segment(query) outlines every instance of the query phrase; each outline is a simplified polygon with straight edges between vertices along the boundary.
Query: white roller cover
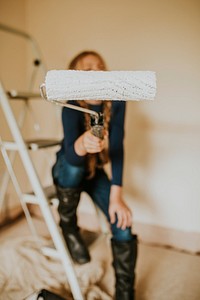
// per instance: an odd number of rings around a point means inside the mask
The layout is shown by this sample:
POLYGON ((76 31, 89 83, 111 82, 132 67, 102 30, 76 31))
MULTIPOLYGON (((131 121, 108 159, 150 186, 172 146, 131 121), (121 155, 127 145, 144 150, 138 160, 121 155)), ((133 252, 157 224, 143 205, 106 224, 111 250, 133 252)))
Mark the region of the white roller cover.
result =
POLYGON ((149 71, 88 71, 66 70, 52 70, 47 72, 45 82, 47 98, 49 100, 125 100, 152 100, 155 98, 156 90, 156 77, 155 72, 149 71))

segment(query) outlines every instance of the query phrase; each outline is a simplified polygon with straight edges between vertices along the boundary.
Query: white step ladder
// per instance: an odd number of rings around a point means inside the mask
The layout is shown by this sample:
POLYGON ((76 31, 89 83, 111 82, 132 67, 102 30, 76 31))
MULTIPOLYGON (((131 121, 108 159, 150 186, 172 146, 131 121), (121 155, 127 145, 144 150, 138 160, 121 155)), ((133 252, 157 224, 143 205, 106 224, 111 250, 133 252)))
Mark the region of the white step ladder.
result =
MULTIPOLYGON (((39 205, 44 219, 54 244, 55 249, 51 248, 47 248, 43 249, 44 254, 60 259, 64 269, 74 300, 84 300, 74 267, 74 265, 66 245, 59 227, 53 216, 50 206, 48 194, 42 186, 30 155, 29 151, 58 145, 59 141, 49 140, 36 140, 25 142, 22 136, 20 128, 23 122, 23 117, 18 123, 17 121, 10 104, 11 99, 22 99, 26 101, 30 99, 40 97, 40 95, 30 92, 26 93, 7 93, 1 81, 0 84, 0 106, 2 110, 9 128, 12 135, 13 141, 5 141, 0 137, 0 149, 7 168, 6 176, 3 179, 2 189, 4 189, 0 201, 0 210, 3 204, 6 186, 10 177, 19 199, 32 233, 39 242, 39 238, 37 233, 27 204, 31 203, 39 205), (34 194, 29 194, 23 193, 13 168, 12 162, 13 158, 12 153, 18 153, 21 159, 34 194)), ((0 29, 13 33, 32 41, 31 37, 25 33, 7 26, 0 24, 0 29)))

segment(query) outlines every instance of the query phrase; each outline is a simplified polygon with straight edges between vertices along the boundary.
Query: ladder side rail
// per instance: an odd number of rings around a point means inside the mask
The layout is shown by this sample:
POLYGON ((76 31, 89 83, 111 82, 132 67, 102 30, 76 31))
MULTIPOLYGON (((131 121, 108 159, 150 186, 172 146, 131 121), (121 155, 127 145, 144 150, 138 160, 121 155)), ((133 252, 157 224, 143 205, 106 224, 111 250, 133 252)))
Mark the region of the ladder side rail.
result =
POLYGON ((1 152, 3 157, 9 174, 14 187, 19 199, 25 215, 29 226, 32 234, 33 234, 34 237, 39 240, 39 238, 35 227, 31 217, 30 213, 26 204, 23 200, 23 194, 20 187, 19 183, 13 169, 12 164, 6 150, 2 144, 0 139, 1 152))
MULTIPOLYGON (((0 30, 2 30, 8 33, 20 36, 21 37, 30 41, 32 46, 32 48, 36 55, 37 56, 42 60, 42 55, 38 45, 35 39, 29 34, 23 31, 9 26, 2 23, 0 23, 0 30)), ((42 64, 42 68, 45 75, 46 72, 46 68, 43 61, 43 63, 42 64)))
MULTIPOLYGON (((44 74, 46 73, 46 68, 44 62, 42 58, 42 54, 38 45, 36 41, 32 36, 27 33, 23 31, 9 26, 2 23, 0 23, 0 30, 1 30, 7 33, 15 35, 24 39, 30 42, 34 53, 39 60, 40 61, 40 65, 42 69, 44 74)), ((6 170, 1 181, 1 185, 0 188, 1 192, 0 197, 0 213, 6 194, 7 188, 9 184, 10 177, 8 171, 6 170)), ((24 122, 26 111, 25 109, 24 109, 19 118, 19 120, 18 124, 20 128, 22 127, 24 122)), ((29 90, 31 90, 33 86, 33 82, 35 78, 36 75, 34 71, 34 76, 31 77, 31 80, 29 86, 29 90)), ((16 152, 12 152, 10 155, 10 160, 12 164, 14 163, 16 152)), ((26 106, 25 108, 27 108, 27 104, 26 106)))
POLYGON ((81 291, 75 272, 72 260, 68 250, 65 245, 64 240, 60 231, 56 223, 48 203, 48 200, 45 195, 36 172, 34 168, 26 146, 22 137, 13 113, 9 104, 7 96, 3 88, 2 83, 0 83, 0 101, 13 137, 19 147, 19 153, 34 192, 37 198, 40 199, 38 203, 39 204, 48 228, 55 246, 58 251, 59 251, 61 260, 63 264, 72 293, 75 299, 79 300, 83 300, 83 297, 81 291))
MULTIPOLYGON (((1 190, 0 197, 0 212, 2 211, 3 203, 6 196, 6 192, 9 184, 10 178, 9 174, 8 169, 6 169, 3 175, 3 177, 1 181, 0 190, 1 190)), ((20 115, 17 123, 18 123, 19 128, 21 129, 24 123, 25 118, 27 109, 27 106, 25 102, 23 105, 24 106, 22 112, 21 110, 20 115)), ((11 165, 13 165, 15 160, 16 154, 16 152, 14 151, 12 151, 9 156, 9 158, 11 165)), ((1 140, 1 136, 0 138, 1 140)))

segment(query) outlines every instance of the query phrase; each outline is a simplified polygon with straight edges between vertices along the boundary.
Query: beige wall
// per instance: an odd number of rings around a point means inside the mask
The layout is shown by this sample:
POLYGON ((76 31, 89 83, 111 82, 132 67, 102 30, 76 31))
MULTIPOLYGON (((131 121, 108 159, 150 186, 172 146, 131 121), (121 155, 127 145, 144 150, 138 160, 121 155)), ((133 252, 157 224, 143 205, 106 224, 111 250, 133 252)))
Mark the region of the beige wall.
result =
MULTIPOLYGON (((27 39, 20 35, 17 35, 5 30, 0 30, 0 78, 6 90, 15 89, 19 91, 23 91, 34 90, 38 92, 38 85, 42 82, 44 75, 42 68, 37 71, 33 63, 38 56, 37 50, 34 46, 34 41, 27 39)), ((53 125, 58 123, 58 118, 60 121, 60 110, 55 112, 55 107, 42 100, 35 99, 30 101, 27 107, 24 101, 19 100, 15 100, 10 101, 14 114, 17 120, 21 119, 25 111, 25 117, 22 128, 22 133, 25 139, 42 138, 51 138, 57 135, 59 125, 53 125), (45 111, 48 110, 48 115, 44 120, 44 114, 37 113, 41 111, 45 111)), ((0 23, 8 26, 22 32, 27 32, 27 18, 26 7, 27 1, 21 0, 16 1, 14 0, 0 0, 0 23)), ((50 169, 55 159, 54 153, 56 150, 55 148, 51 151, 40 151, 40 153, 35 152, 30 154, 35 163, 35 167, 44 185, 51 183, 50 169)), ((14 159, 13 165, 22 191, 31 191, 32 189, 26 173, 22 165, 18 153, 14 159)), ((17 213, 21 207, 18 198, 10 180, 6 192, 4 202, 10 209, 8 214, 13 216, 17 213)), ((0 106, 0 135, 2 139, 8 141, 12 140, 12 136, 1 108, 0 106)), ((1 154, 0 157, 0 183, 4 182, 6 169, 1 154)), ((0 214, 0 223, 4 219, 5 213, 0 214)), ((2 211, 8 212, 7 207, 2 211)), ((14 154, 10 152, 9 155, 14 154)), ((1 192, 4 193, 2 188, 1 192)))
MULTIPOLYGON (((129 0, 97 0, 93 1, 89 0, 42 0, 28 0, 23 3, 25 10, 26 28, 37 40, 42 51, 48 69, 60 69, 65 68, 71 58, 78 52, 84 49, 93 49, 99 51, 105 58, 111 70, 156 70, 158 90, 156 100, 152 102, 128 102, 127 107, 126 134, 126 154, 124 178, 125 196, 134 211, 134 217, 137 222, 190 232, 200 233, 200 186, 199 182, 200 174, 200 104, 199 100, 200 88, 199 82, 200 56, 200 2, 196 0, 173 0, 168 1, 148 0, 143 1, 129 0)), ((47 125, 43 133, 49 134, 49 127, 53 135, 61 135, 60 125, 57 120, 47 125)), ((3 20, 8 24, 23 26, 20 22, 8 19, 3 20)), ((38 108, 38 113, 43 115, 42 110, 38 108)), ((8 1, 1 1, 5 6, 8 1)), ((50 115, 53 109, 49 107, 50 115)), ((12 5, 18 1, 11 1, 12 5)))
MULTIPOLYGON (((0 59, 1 73, 0 71, 1 80, 3 80, 4 84, 7 88, 14 88, 21 89, 25 83, 26 77, 26 68, 25 70, 26 62, 25 58, 26 56, 26 44, 22 38, 18 38, 14 35, 0 30, 0 36, 1 46, 0 50, 1 52, 0 59), (20 70, 20 76, 18 75, 20 70)), ((0 22, 4 24, 18 28, 22 30, 26 27, 25 0, 17 0, 19 1, 11 0, 8 1, 4 0, 0 0, 0 22)))
MULTIPOLYGON (((4 85, 6 89, 22 89, 25 84, 26 86, 26 44, 22 38, 18 38, 14 35, 0 30, 0 78, 4 85)), ((18 1, 12 0, 7 1, 5 0, 0 0, 0 23, 6 24, 12 26, 22 29, 26 28, 25 0, 19 0, 18 1)), ((13 208, 9 213, 9 215, 14 215, 18 210, 19 206, 19 202, 17 198, 13 188, 11 184, 8 185, 8 191, 5 198, 8 206, 13 208)), ((2 139, 6 139, 10 140, 11 136, 10 132, 7 127, 5 119, 0 108, 0 135, 2 139)), ((3 178, 3 174, 5 173, 5 165, 2 158, 0 153, 0 182, 3 178)), ((22 106, 21 102, 17 104, 12 107, 16 116, 19 116, 22 106)), ((17 170, 21 170, 21 165, 17 156, 15 160, 14 166, 17 170)), ((0 215, 0 224, 2 219, 2 215, 0 215)), ((21 171, 21 177, 24 172, 21 171)))

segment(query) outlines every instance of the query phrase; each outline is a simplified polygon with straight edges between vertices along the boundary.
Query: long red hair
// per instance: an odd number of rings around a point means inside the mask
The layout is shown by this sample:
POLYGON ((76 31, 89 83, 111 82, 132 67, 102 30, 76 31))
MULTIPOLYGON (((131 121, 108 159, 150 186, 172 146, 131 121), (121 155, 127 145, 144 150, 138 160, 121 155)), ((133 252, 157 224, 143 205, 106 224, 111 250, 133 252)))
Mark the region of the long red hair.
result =
MULTIPOLYGON (((92 178, 95 174, 96 167, 101 168, 103 168, 104 164, 108 162, 109 160, 108 149, 104 149, 102 152, 94 154, 87 154, 87 163, 88 179, 92 178)), ((101 63, 101 70, 107 70, 107 68, 105 62, 101 56, 101 55, 94 51, 83 51, 73 58, 71 62, 69 64, 68 69, 75 70, 78 63, 79 62, 85 57, 89 55, 92 55, 98 58, 101 63)), ((108 131, 109 130, 109 126, 111 115, 111 101, 104 100, 103 103, 104 129, 108 131)), ((84 114, 85 122, 85 130, 89 130, 90 128, 90 115, 86 113, 84 114)), ((85 108, 89 108, 89 106, 85 101, 81 100, 80 102, 80 100, 76 102, 78 102, 80 106, 85 108)))

